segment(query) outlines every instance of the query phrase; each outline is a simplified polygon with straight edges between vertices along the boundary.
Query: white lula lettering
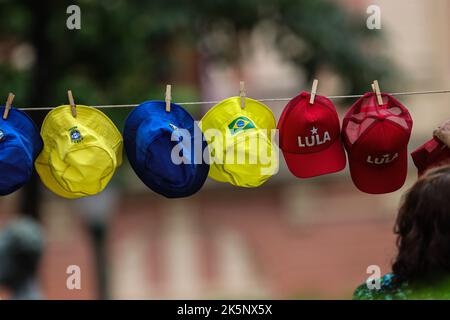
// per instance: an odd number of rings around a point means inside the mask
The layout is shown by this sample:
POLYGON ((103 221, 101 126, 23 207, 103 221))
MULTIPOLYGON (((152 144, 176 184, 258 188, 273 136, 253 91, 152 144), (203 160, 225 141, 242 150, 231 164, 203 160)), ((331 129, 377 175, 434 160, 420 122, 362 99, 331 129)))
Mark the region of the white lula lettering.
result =
POLYGON ((386 154, 381 157, 374 157, 373 159, 371 155, 370 154, 367 158, 367 163, 379 165, 383 164, 387 164, 395 160, 399 156, 398 153, 393 154, 395 155, 387 154, 386 154))
POLYGON ((314 134, 308 137, 304 137, 298 136, 298 143, 299 147, 313 147, 311 146, 321 145, 327 142, 332 140, 328 131, 325 132, 321 138, 319 134, 317 134, 317 129, 314 128, 313 130, 310 130, 316 134, 314 134))

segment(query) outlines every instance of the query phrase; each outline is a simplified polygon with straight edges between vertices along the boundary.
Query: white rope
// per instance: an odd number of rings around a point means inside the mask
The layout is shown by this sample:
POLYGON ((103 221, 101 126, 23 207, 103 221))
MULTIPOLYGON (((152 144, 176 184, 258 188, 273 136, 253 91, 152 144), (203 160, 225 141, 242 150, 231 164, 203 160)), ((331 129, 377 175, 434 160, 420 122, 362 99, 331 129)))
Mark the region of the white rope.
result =
MULTIPOLYGON (((432 91, 423 91, 403 92, 391 93, 391 95, 396 96, 421 95, 450 93, 450 90, 434 90, 432 91)), ((120 105, 106 105, 90 106, 99 109, 112 108, 130 108, 138 106, 140 104, 122 104, 120 105)), ((177 102, 177 104, 182 105, 212 105, 217 104, 221 102, 221 100, 214 101, 209 101, 187 102, 177 102)), ((257 101, 264 102, 278 102, 289 101, 293 98, 264 98, 262 99, 256 99, 257 101)), ((326 96, 332 100, 336 99, 357 98, 364 96, 362 95, 335 95, 333 96, 326 96)), ((27 108, 19 108, 19 110, 30 111, 51 110, 55 107, 31 107, 27 108)))

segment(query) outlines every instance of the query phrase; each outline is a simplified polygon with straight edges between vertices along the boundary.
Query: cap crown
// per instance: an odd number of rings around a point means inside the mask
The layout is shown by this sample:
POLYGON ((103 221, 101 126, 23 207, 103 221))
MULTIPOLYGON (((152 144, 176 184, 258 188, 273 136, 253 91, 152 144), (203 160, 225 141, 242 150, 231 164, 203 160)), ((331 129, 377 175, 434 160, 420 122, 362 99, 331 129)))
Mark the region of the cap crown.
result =
POLYGON ((114 124, 103 112, 91 107, 77 105, 77 117, 72 116, 70 106, 65 105, 54 109, 48 114, 44 120, 41 132, 44 142, 44 148, 35 163, 36 169, 43 182, 50 190, 59 195, 68 198, 76 198, 99 193, 104 189, 112 177, 117 167, 121 165, 122 159, 122 137, 114 124))
MULTIPOLYGON (((0 118, 0 195, 10 194, 18 189, 28 181, 32 174, 34 161, 42 148, 42 140, 36 127, 31 119, 22 111, 12 108, 7 119, 0 118)), ((4 113, 4 107, 0 107, 0 114, 4 113)))
POLYGON ((334 106, 330 100, 323 96, 316 95, 314 105, 309 104, 309 98, 310 94, 306 92, 302 92, 301 94, 292 100, 284 110, 278 125, 280 137, 280 147, 285 152, 303 154, 316 153, 329 148, 336 140, 340 138, 340 125, 338 116, 334 106))
POLYGON ((209 167, 207 160, 203 159, 203 151, 207 145, 200 130, 189 113, 179 105, 172 103, 170 112, 165 112, 165 101, 148 101, 141 104, 132 111, 126 121, 124 131, 125 148, 131 165, 138 176, 151 190, 170 198, 183 197, 191 195, 199 190, 203 185, 208 175, 209 167), (174 163, 171 152, 177 152, 176 157, 182 163, 174 163))
POLYGON ((107 146, 103 138, 94 130, 81 123, 70 128, 65 132, 61 132, 57 139, 55 139, 49 154, 49 164, 54 177, 63 188, 69 192, 76 193, 84 193, 88 195, 93 195, 101 191, 109 181, 117 166, 117 158, 115 152, 107 146))
POLYGON ((356 102, 350 109, 345 116, 343 124, 343 136, 344 144, 348 152, 352 154, 353 159, 366 165, 379 167, 388 165, 396 160, 401 152, 407 147, 410 138, 412 127, 412 120, 408 111, 400 102, 390 95, 382 94, 383 101, 383 105, 378 106, 375 93, 366 93, 363 97, 356 102))
POLYGON ((237 186, 246 187, 257 187, 269 179, 278 169, 278 160, 272 145, 271 132, 276 126, 273 112, 266 106, 258 101, 245 97, 245 108, 241 107, 241 97, 232 97, 222 101, 207 112, 202 119, 200 125, 208 141, 211 155, 211 168, 209 175, 212 179, 222 182, 227 182, 237 186))

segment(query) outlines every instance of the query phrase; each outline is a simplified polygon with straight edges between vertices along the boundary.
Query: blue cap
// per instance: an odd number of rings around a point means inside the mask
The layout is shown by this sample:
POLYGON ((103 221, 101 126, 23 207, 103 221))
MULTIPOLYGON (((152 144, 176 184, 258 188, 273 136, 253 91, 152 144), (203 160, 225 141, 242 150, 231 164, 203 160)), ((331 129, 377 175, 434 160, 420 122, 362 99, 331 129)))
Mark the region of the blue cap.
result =
POLYGON ((203 154, 209 155, 205 150, 207 144, 201 131, 191 115, 182 107, 172 102, 170 112, 165 112, 165 101, 147 101, 136 107, 129 115, 126 120, 124 130, 124 145, 129 162, 140 179, 152 190, 169 198, 187 197, 197 192, 203 185, 209 173, 209 157, 204 161, 203 154))
MULTIPOLYGON (((40 134, 33 121, 29 118, 27 114, 17 109, 11 108, 8 118, 5 120, 0 116, 0 195, 7 195, 17 190, 27 183, 33 173, 34 161, 42 149, 43 143, 40 134)), ((5 107, 0 105, 0 115, 3 115, 5 107)))

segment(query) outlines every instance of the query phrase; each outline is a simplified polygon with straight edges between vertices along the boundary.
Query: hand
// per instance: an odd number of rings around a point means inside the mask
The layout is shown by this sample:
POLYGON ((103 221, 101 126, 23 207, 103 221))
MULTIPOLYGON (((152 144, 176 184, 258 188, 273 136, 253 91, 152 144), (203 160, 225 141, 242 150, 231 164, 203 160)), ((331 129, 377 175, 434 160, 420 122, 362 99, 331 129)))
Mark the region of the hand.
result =
POLYGON ((448 120, 447 120, 436 129, 434 130, 433 135, 443 142, 445 144, 450 148, 450 119, 448 120))

